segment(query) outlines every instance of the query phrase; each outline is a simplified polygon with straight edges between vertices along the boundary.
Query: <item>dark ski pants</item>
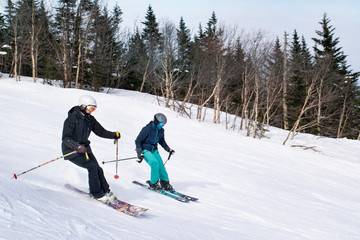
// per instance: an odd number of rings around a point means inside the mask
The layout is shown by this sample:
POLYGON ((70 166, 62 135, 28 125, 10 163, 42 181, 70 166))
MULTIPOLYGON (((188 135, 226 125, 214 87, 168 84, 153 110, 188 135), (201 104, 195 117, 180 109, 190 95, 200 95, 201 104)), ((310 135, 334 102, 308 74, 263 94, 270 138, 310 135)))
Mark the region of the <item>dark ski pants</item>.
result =
POLYGON ((88 153, 89 159, 86 159, 86 158, 85 154, 80 154, 74 158, 70 159, 71 162, 79 166, 88 170, 88 177, 90 192, 90 194, 96 198, 102 197, 106 193, 110 191, 109 189, 109 185, 106 180, 104 175, 103 170, 99 165, 93 153, 88 153))

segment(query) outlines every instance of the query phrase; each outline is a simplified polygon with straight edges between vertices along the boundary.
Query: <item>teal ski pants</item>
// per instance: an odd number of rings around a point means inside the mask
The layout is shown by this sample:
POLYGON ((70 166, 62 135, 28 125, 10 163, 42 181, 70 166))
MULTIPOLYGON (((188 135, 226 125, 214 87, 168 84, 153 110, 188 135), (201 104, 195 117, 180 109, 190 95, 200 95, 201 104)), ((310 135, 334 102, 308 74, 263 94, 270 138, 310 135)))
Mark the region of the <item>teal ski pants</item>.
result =
POLYGON ((151 169, 151 176, 150 180, 152 184, 155 184, 160 178, 160 180, 169 181, 168 175, 164 165, 161 157, 158 150, 154 150, 153 152, 147 150, 143 150, 142 152, 145 158, 145 161, 150 165, 151 169))

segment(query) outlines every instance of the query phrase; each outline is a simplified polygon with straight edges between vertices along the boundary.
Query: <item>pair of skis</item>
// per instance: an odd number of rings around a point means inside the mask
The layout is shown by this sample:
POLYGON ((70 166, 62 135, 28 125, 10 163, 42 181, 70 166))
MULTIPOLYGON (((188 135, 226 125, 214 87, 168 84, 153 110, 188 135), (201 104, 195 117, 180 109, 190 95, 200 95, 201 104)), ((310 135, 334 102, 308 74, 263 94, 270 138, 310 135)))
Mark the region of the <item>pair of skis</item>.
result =
MULTIPOLYGON (((114 202, 109 201, 105 202, 99 201, 115 209, 116 210, 131 216, 139 216, 146 212, 149 209, 130 204, 126 202, 119 200, 118 200, 114 202)), ((71 190, 79 193, 85 196, 91 197, 90 196, 90 194, 75 187, 69 184, 65 184, 65 187, 71 190)))
MULTIPOLYGON (((131 216, 139 216, 146 212, 149 208, 145 208, 134 205, 120 200, 116 200, 118 201, 112 202, 109 201, 105 202, 99 201, 115 209, 116 210, 124 213, 131 216)), ((160 190, 156 190, 151 188, 147 185, 139 182, 137 181, 133 181, 133 183, 142 187, 149 190, 159 193, 163 195, 184 203, 192 201, 197 201, 198 199, 173 190, 171 191, 160 190)), ((71 190, 79 193, 86 196, 90 197, 90 194, 75 187, 69 184, 65 184, 65 187, 71 190)))
POLYGON ((133 181, 133 183, 142 187, 149 190, 159 193, 163 195, 174 199, 178 201, 183 202, 197 201, 198 199, 194 197, 192 197, 176 191, 176 190, 167 191, 162 189, 154 189, 152 188, 148 185, 137 181, 133 181))

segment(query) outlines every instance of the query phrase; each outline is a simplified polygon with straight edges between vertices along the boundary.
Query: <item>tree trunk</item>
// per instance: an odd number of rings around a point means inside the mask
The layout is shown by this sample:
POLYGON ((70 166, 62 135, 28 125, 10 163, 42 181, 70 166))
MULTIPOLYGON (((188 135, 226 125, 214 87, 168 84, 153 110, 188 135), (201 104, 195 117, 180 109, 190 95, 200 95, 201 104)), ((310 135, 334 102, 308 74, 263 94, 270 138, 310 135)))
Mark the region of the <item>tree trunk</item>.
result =
POLYGON ((321 78, 320 84, 318 88, 318 104, 317 108, 318 106, 317 115, 317 126, 318 134, 320 137, 321 130, 320 126, 321 122, 322 110, 322 94, 323 82, 323 78, 321 78))
POLYGON ((32 25, 31 42, 31 52, 32 68, 32 72, 33 82, 36 83, 36 67, 35 50, 35 1, 32 1, 32 25))
MULTIPOLYGON (((17 83, 19 81, 18 78, 18 59, 19 61, 18 54, 18 47, 17 36, 18 38, 17 33, 17 26, 14 25, 14 64, 13 73, 17 83)), ((15 23, 13 24, 16 24, 16 20, 15 23)))
POLYGON ((259 85, 259 78, 257 73, 255 76, 255 94, 254 111, 254 117, 253 130, 254 128, 253 138, 257 137, 256 136, 257 129, 258 115, 259 96, 259 90, 260 92, 259 85))
POLYGON ((285 31, 284 36, 284 67, 283 72, 283 94, 282 99, 283 113, 284 129, 287 130, 288 130, 288 116, 287 97, 287 77, 288 79, 287 72, 288 63, 287 60, 287 34, 285 31))
POLYGON ((149 66, 151 61, 151 58, 149 58, 146 64, 146 67, 143 74, 141 87, 140 88, 140 92, 142 92, 146 81, 148 77, 149 66))
MULTIPOLYGON (((347 95, 345 93, 344 103, 343 101, 343 106, 339 122, 337 134, 337 138, 341 138, 342 137, 342 133, 343 125, 342 127, 344 120, 345 116, 346 108, 347 95)), ((344 125, 345 127, 345 124, 344 125)))

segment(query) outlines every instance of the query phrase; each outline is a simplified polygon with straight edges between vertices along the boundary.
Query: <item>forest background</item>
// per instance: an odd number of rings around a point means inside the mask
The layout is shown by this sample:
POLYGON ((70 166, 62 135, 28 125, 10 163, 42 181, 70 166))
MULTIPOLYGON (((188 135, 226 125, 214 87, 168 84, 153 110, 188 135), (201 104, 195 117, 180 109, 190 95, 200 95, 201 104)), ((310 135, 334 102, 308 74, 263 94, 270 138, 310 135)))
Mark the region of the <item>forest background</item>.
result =
POLYGON ((131 31, 121 28, 123 11, 117 4, 111 11, 97 1, 89 0, 71 1, 59 0, 55 9, 48 10, 43 1, 30 0, 20 1, 9 0, 4 8, 4 13, 0 13, 0 72, 8 74, 16 81, 21 81, 20 76, 32 76, 35 83, 38 78, 45 79, 43 84, 52 84, 53 80, 61 79, 65 88, 79 88, 97 91, 104 89, 120 88, 150 93, 163 97, 166 106, 190 118, 196 118, 201 122, 207 110, 213 111, 213 123, 219 123, 221 112, 238 116, 241 120, 239 125, 235 119, 231 121, 226 118, 226 128, 230 130, 246 130, 248 136, 259 138, 265 137, 266 127, 270 125, 290 131, 287 139, 295 137, 298 132, 305 132, 327 137, 360 139, 360 93, 358 83, 359 73, 351 69, 329 16, 325 13, 319 17, 318 29, 312 39, 311 46, 296 29, 291 33, 284 32, 283 36, 273 38, 264 30, 247 32, 238 27, 219 23, 215 11, 209 14, 208 22, 204 26, 200 24, 196 33, 192 34, 182 16, 177 25, 167 20, 159 22, 153 8, 149 5, 142 22, 131 31), (196 115, 192 115, 191 108, 197 108, 196 115))

